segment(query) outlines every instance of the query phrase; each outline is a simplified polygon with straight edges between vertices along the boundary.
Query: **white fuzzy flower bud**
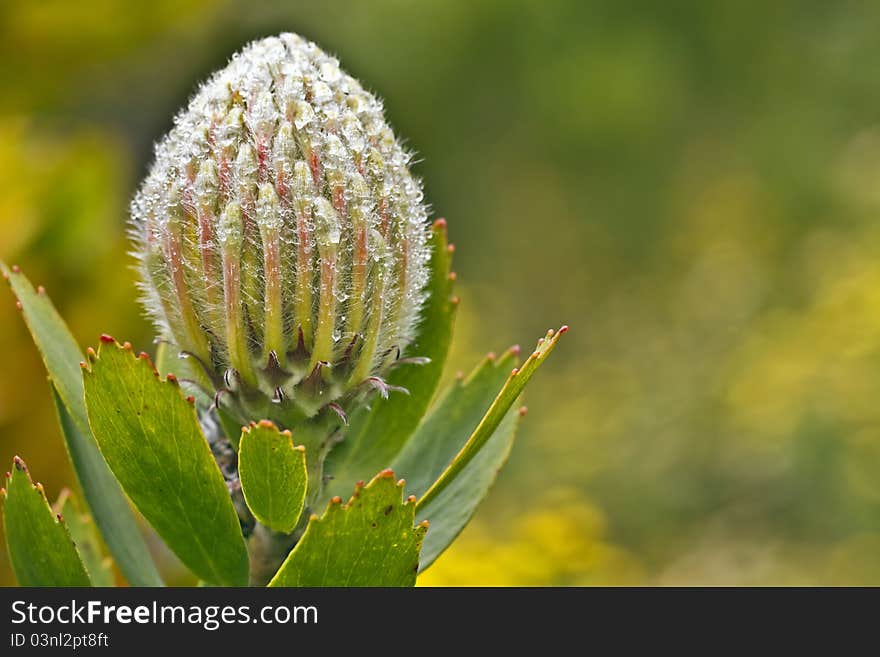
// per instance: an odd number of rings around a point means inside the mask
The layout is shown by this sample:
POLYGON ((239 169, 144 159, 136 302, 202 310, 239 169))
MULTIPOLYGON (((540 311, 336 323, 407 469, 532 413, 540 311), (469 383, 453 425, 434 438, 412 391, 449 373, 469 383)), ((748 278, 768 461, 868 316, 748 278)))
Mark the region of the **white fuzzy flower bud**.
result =
POLYGON ((132 204, 132 230, 139 259, 144 306, 164 339, 198 360, 216 390, 230 393, 243 417, 258 410, 261 398, 289 408, 292 417, 310 417, 329 404, 338 410, 360 395, 411 342, 423 302, 428 272, 427 213, 420 184, 409 172, 410 155, 403 149, 384 120, 381 103, 341 70, 337 61, 297 35, 287 34, 251 43, 199 90, 156 149, 155 161, 132 204))

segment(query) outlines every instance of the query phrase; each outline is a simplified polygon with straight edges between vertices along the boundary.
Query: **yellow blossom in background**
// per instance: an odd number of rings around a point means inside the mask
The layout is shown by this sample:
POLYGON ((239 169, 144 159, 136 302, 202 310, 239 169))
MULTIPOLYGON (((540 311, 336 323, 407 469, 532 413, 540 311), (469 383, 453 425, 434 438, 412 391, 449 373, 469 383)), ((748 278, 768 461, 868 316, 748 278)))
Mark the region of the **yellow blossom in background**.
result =
POLYGON ((634 585, 642 581, 645 572, 634 556, 608 542, 606 535, 606 522, 600 511, 573 491, 558 491, 538 505, 539 509, 526 513, 506 527, 492 530, 479 522, 469 526, 444 556, 417 580, 420 586, 464 586, 476 584, 490 586, 540 586, 549 584, 572 586, 599 585, 634 585))

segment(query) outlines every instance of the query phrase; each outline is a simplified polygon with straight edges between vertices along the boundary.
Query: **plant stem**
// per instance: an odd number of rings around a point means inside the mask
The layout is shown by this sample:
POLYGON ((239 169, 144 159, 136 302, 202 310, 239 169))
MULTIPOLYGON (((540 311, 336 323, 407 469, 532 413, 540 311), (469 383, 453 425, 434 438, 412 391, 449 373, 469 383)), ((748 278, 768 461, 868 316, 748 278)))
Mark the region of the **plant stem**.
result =
POLYGON ((248 548, 250 563, 250 569, 249 582, 250 586, 265 586, 277 571, 297 541, 302 532, 298 529, 290 534, 284 534, 273 531, 261 523, 257 521, 248 542, 248 548))

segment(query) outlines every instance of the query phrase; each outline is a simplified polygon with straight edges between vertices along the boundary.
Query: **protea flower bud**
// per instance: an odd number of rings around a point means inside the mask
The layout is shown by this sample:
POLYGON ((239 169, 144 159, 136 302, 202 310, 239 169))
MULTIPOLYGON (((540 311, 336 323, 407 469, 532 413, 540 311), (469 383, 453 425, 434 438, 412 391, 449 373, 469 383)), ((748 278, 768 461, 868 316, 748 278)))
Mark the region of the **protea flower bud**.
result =
POLYGON ((388 394, 382 375, 411 341, 423 301, 428 259, 426 209, 420 184, 409 172, 410 155, 403 149, 384 120, 381 103, 315 45, 289 33, 252 43, 202 86, 156 149, 154 163, 132 205, 132 232, 137 246, 144 303, 162 338, 199 364, 204 380, 245 421, 265 416, 269 403, 277 404, 271 418, 308 419, 327 406, 341 412, 371 389, 388 394))

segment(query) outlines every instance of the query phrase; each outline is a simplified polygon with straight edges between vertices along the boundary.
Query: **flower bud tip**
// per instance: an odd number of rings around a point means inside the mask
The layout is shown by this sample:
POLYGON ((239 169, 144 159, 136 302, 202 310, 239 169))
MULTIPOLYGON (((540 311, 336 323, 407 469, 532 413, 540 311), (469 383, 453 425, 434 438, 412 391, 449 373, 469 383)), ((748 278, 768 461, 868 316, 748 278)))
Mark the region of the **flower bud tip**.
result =
POLYGON ((527 413, 529 409, 525 406, 521 406, 523 407, 520 407, 518 412, 520 417, 524 417, 527 413))
POLYGON ((115 342, 115 339, 111 336, 107 334, 101 334, 99 338, 101 342, 102 342, 106 344, 110 344, 115 342))
POLYGON ((191 395, 186 397, 186 401, 191 404, 194 404, 195 400, 194 396, 191 395))
POLYGON ((407 498, 407 502, 410 503, 414 503, 418 500, 417 499, 415 495, 409 495, 407 498))
POLYGON ((433 226, 437 229, 446 229, 447 225, 447 222, 445 218, 438 218, 433 224, 433 226))
POLYGON ((37 291, 38 295, 45 295, 46 291, 44 286, 40 285, 37 287, 37 291))
POLYGON ((513 368, 511 374, 511 376, 517 376, 519 372, 519 368, 513 368))
POLYGON ((12 272, 16 274, 19 274, 21 271, 19 266, 17 265, 13 265, 11 268, 12 272))
POLYGON ((558 329, 558 334, 564 334, 569 331, 569 326, 567 325, 564 325, 558 329))
POLYGON ((392 469, 391 468, 387 468, 380 472, 377 476, 379 478, 392 478, 394 477, 394 473, 392 469))
POLYGON ((17 470, 22 471, 27 471, 27 467, 24 461, 20 457, 16 455, 13 459, 14 465, 17 470))
POLYGON ((330 503, 336 505, 341 504, 343 499, 339 496, 335 496, 331 498, 330 503))
POLYGON ((22 301, 16 300, 15 303, 16 307, 19 311, 23 310, 23 306, 21 302, 22 301))

